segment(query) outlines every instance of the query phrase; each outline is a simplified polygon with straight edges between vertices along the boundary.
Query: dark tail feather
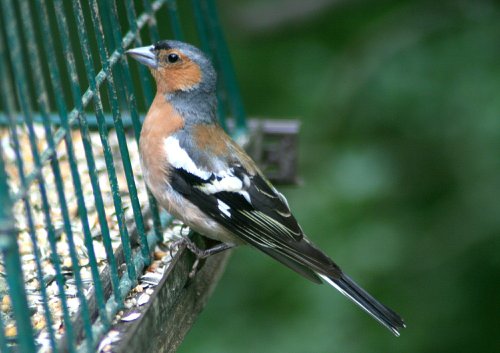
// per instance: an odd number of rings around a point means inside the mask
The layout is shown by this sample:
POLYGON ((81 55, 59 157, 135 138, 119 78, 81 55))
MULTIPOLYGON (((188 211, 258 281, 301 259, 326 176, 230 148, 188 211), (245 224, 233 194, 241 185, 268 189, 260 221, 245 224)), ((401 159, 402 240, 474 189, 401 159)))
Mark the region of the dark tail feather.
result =
POLYGON ((393 332, 398 337, 400 334, 399 330, 406 327, 405 323, 401 317, 389 308, 379 302, 364 290, 346 275, 342 274, 340 278, 332 278, 322 274, 318 274, 323 280, 338 290, 368 313, 374 318, 393 332))

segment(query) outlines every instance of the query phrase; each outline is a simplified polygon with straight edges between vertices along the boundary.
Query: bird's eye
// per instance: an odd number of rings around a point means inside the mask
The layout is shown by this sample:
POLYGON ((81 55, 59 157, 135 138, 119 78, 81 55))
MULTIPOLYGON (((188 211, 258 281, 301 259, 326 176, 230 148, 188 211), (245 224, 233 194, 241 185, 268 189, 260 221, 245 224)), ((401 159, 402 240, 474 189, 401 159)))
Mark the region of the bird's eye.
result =
POLYGON ((178 61, 179 60, 179 56, 177 54, 173 53, 172 53, 167 56, 167 61, 170 63, 174 63, 178 61))

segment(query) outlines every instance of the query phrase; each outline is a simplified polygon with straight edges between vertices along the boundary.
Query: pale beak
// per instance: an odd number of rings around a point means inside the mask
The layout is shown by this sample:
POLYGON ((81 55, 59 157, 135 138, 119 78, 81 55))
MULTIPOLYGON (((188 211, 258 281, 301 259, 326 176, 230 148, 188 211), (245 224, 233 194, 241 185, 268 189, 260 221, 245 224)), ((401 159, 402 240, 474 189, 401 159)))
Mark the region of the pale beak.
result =
POLYGON ((154 50, 154 45, 147 46, 140 47, 128 50, 124 53, 131 56, 142 64, 143 64, 153 69, 158 69, 158 62, 154 50))

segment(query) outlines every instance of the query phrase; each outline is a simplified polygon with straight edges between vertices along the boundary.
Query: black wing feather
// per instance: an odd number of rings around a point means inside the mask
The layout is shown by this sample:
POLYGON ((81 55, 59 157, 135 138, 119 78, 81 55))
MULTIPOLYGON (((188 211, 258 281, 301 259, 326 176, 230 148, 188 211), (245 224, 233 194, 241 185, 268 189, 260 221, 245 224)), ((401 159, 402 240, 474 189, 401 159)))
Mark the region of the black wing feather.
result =
POLYGON ((209 183, 216 178, 213 174, 209 179, 204 179, 192 174, 181 168, 170 170, 172 187, 204 212, 238 237, 276 259, 305 277, 315 282, 321 282, 315 272, 339 278, 341 270, 325 255, 305 239, 300 227, 284 201, 260 174, 250 176, 241 166, 234 169, 234 175, 243 180, 245 176, 251 179, 250 185, 244 190, 249 194, 251 204, 241 193, 229 191, 222 191, 214 193, 204 192, 200 187, 209 183), (219 208, 219 200, 229 206, 230 217, 222 212, 219 208))

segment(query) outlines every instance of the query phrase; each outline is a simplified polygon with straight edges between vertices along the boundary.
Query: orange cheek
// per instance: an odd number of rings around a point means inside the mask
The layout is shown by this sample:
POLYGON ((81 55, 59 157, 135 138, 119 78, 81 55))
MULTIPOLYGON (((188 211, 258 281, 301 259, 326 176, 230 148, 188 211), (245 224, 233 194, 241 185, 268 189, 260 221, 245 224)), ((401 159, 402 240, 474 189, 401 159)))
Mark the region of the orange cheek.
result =
POLYGON ((187 62, 174 67, 166 68, 160 71, 161 80, 163 84, 162 87, 165 92, 171 92, 181 90, 188 90, 199 84, 201 82, 202 74, 200 69, 197 65, 192 62, 187 62))

